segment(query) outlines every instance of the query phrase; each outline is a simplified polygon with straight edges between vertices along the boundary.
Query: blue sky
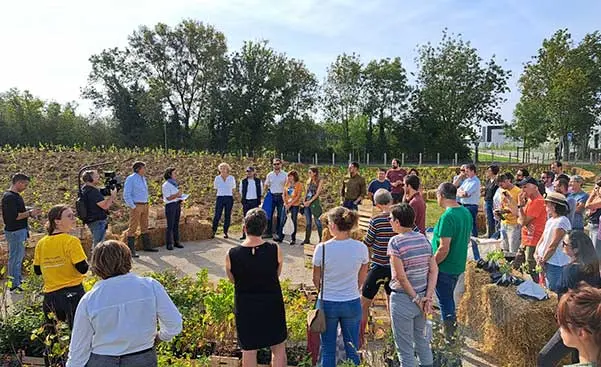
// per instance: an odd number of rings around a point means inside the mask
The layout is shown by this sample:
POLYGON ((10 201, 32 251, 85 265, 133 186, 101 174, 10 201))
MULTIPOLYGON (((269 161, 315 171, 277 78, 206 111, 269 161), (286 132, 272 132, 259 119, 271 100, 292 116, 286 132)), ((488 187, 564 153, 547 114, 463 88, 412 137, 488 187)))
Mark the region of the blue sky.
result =
POLYGON ((513 109, 519 98, 517 79, 525 62, 535 55, 544 37, 550 37, 557 29, 567 27, 576 40, 600 27, 601 1, 597 0, 354 0, 125 0, 106 0, 99 2, 80 0, 34 0, 14 1, 4 0, 0 5, 0 92, 13 87, 30 90, 36 96, 61 102, 74 101, 80 103, 80 112, 88 113, 90 104, 80 98, 80 88, 85 85, 89 69, 88 56, 105 48, 125 45, 129 34, 140 24, 150 25, 160 22, 174 25, 183 18, 195 18, 213 25, 226 35, 230 50, 238 48, 244 40, 268 39, 272 47, 293 57, 303 59, 311 70, 322 80, 329 64, 342 52, 359 53, 364 61, 376 58, 400 56, 406 69, 413 72, 416 45, 439 41, 444 27, 455 33, 460 33, 476 47, 484 58, 496 55, 501 64, 514 72, 510 84, 512 90, 501 112, 506 119, 511 119, 513 109))

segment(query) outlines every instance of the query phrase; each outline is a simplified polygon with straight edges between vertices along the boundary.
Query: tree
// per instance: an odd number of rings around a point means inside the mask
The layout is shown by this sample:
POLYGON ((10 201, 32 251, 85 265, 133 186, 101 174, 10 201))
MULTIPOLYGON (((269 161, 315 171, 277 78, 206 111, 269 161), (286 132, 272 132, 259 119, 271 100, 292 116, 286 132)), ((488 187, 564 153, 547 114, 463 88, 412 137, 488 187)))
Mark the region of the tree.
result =
MULTIPOLYGON (((383 153, 388 151, 389 141, 388 136, 392 129, 394 122, 401 120, 402 113, 407 107, 407 100, 409 93, 409 89, 405 70, 402 65, 400 58, 397 57, 392 60, 388 59, 374 60, 370 61, 364 69, 362 73, 362 77, 363 91, 365 103, 364 112, 368 117, 368 128, 366 142, 367 152, 381 156, 383 153), (374 124, 374 119, 377 123, 378 131, 377 139, 374 138, 373 128, 374 124), (377 140, 377 144, 373 143, 377 140)), ((403 134, 399 130, 395 132, 403 134)))
POLYGON ((419 70, 417 74, 415 95, 413 97, 412 115, 413 127, 421 130, 429 142, 424 147, 424 152, 433 154, 438 153, 449 155, 454 153, 467 151, 467 142, 478 142, 477 127, 482 123, 499 124, 503 123, 499 109, 501 104, 506 101, 504 94, 509 91, 507 84, 511 72, 504 69, 495 61, 494 56, 486 62, 478 55, 478 51, 468 42, 462 40, 461 35, 453 36, 444 31, 441 41, 436 47, 429 43, 420 47, 416 61, 419 70))
POLYGON ((362 78, 362 70, 363 66, 358 55, 354 54, 350 55, 344 54, 338 56, 336 60, 328 69, 327 76, 322 97, 322 104, 325 114, 327 120, 341 125, 341 136, 342 142, 339 153, 349 153, 352 149, 352 145, 350 134, 349 124, 351 120, 362 113, 363 107, 361 98, 363 85, 362 78))
POLYGON ((582 149, 586 149, 591 128, 598 123, 601 116, 601 32, 588 33, 579 44, 575 45, 567 29, 560 29, 549 39, 545 39, 537 54, 532 61, 526 64, 519 80, 519 84, 522 96, 514 112, 515 122, 509 129, 510 135, 524 140, 525 146, 536 147, 550 138, 556 138, 562 142, 564 159, 568 159, 569 150, 568 133, 573 133, 576 142, 582 149))

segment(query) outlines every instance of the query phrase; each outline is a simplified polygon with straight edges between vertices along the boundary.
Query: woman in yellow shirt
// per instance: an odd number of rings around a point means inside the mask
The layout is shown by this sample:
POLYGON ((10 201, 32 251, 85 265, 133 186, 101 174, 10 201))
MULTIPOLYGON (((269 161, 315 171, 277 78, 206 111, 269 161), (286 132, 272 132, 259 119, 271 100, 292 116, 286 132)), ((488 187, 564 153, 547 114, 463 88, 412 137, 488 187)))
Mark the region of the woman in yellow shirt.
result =
POLYGON ((56 205, 49 212, 47 229, 48 235, 43 237, 36 245, 34 259, 34 272, 38 275, 42 275, 44 284, 43 289, 44 294, 43 307, 47 320, 51 322, 50 313, 54 313, 56 319, 67 323, 72 329, 74 316, 78 303, 85 292, 82 284, 84 277, 88 270, 87 258, 82 247, 80 240, 76 237, 69 234, 75 226, 75 217, 73 211, 66 205, 56 205))
POLYGON ((288 173, 287 180, 283 195, 284 205, 287 212, 291 214, 291 218, 294 225, 294 231, 291 235, 291 240, 290 245, 295 245, 296 243, 297 219, 299 211, 300 204, 302 191, 302 185, 299 181, 299 176, 297 171, 293 170, 288 173))

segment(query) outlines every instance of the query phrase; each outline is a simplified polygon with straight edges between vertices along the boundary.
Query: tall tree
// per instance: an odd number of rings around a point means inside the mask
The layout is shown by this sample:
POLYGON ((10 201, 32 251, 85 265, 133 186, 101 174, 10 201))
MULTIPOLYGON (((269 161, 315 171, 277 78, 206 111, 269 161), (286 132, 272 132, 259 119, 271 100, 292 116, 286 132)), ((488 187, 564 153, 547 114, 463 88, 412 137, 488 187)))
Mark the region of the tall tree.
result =
POLYGON ((515 122, 509 129, 510 135, 523 139, 527 146, 534 147, 550 138, 559 139, 563 145, 564 160, 568 158, 569 148, 568 133, 572 133, 578 146, 582 149, 586 149, 591 128, 601 120, 601 33, 597 31, 591 34, 587 34, 579 44, 575 44, 567 29, 560 29, 549 39, 545 39, 537 54, 532 61, 526 64, 519 80, 519 84, 522 96, 514 112, 515 122))
POLYGON ((416 61, 418 68, 413 108, 414 120, 419 121, 419 128, 429 137, 425 152, 430 153, 452 154, 453 150, 466 152, 467 141, 478 142, 477 128, 481 123, 498 124, 503 123, 499 106, 506 101, 504 94, 509 91, 507 84, 511 72, 504 69, 496 61, 494 56, 486 62, 478 55, 478 51, 459 36, 449 35, 445 29, 440 43, 435 46, 429 43, 420 47, 416 61))
POLYGON ((350 55, 345 54, 339 55, 334 63, 328 68, 326 81, 323 89, 322 102, 325 114, 327 120, 341 125, 341 136, 342 142, 341 153, 349 153, 352 149, 352 145, 349 125, 351 120, 363 113, 362 89, 363 85, 362 76, 362 72, 363 66, 358 55, 354 53, 350 55))

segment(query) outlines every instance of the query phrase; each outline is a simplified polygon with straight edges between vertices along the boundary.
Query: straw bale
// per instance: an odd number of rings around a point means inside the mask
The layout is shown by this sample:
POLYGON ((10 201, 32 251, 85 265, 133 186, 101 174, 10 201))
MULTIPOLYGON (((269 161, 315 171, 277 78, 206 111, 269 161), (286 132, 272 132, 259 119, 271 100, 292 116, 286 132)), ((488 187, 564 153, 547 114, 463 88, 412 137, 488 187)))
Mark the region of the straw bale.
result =
POLYGON ((468 328, 477 335, 481 333, 484 322, 485 316, 481 309, 482 294, 481 292, 483 287, 490 283, 490 274, 482 269, 477 269, 475 261, 469 261, 464 274, 465 290, 458 308, 457 315, 459 323, 468 328))
POLYGON ((554 334, 557 329, 557 324, 555 320, 555 314, 557 303, 557 296, 552 294, 550 299, 543 301, 535 301, 522 298, 517 295, 515 286, 503 287, 490 284, 482 287, 482 299, 480 312, 484 313, 485 317, 482 346, 484 352, 494 354, 502 366, 536 366, 536 359, 540 350, 554 334))

